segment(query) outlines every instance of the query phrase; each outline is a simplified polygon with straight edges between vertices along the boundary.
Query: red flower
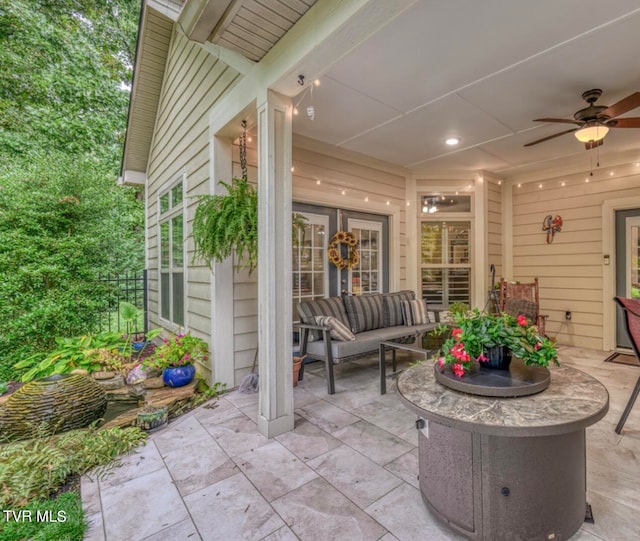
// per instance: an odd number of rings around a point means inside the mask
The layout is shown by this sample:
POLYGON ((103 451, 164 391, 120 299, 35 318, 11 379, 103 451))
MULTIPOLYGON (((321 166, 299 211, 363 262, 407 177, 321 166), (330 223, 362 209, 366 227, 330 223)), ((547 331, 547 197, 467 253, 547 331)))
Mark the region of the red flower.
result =
POLYGON ((441 369, 445 365, 445 361, 444 358, 441 357, 437 359, 437 363, 441 369))
POLYGON ((464 368, 462 364, 460 363, 454 363, 452 367, 452 369, 454 373, 457 377, 462 377, 464 374, 464 368))
POLYGON ((528 321, 526 317, 523 315, 519 315, 517 319, 517 321, 518 325, 522 326, 526 326, 528 325, 528 321))
POLYGON ((478 361, 481 362, 488 362, 489 360, 489 358, 483 353, 478 356, 478 361))
POLYGON ((539 350, 542 344, 540 341, 539 342, 538 341, 534 347, 534 350, 539 350))
POLYGON ((460 328, 456 328, 451 331, 452 336, 456 338, 458 340, 463 331, 460 328))

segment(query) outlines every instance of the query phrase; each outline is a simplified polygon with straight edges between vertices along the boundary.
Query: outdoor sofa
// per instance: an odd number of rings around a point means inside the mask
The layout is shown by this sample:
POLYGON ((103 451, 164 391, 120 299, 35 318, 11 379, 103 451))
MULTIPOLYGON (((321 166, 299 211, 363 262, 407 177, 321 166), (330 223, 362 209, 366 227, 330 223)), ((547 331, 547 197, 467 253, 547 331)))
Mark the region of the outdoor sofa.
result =
POLYGON ((335 394, 333 365, 356 359, 379 351, 379 342, 404 337, 433 329, 438 326, 439 318, 438 312, 428 312, 426 302, 416 298, 414 291, 405 290, 400 292, 354 296, 346 295, 300 302, 297 306, 301 322, 297 325, 300 330, 300 355, 313 360, 321 360, 325 361, 328 393, 335 394))

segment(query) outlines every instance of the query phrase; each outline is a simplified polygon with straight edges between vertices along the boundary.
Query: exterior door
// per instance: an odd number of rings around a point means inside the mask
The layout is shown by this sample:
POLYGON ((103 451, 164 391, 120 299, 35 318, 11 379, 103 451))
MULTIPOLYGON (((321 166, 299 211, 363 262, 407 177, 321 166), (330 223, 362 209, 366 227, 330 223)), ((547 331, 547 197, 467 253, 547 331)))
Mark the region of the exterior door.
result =
MULTIPOLYGON (((631 298, 640 298, 640 209, 616 211, 616 295, 631 298)), ((617 307, 616 316, 616 344, 618 348, 631 348, 631 344, 627 335, 621 309, 617 307)))

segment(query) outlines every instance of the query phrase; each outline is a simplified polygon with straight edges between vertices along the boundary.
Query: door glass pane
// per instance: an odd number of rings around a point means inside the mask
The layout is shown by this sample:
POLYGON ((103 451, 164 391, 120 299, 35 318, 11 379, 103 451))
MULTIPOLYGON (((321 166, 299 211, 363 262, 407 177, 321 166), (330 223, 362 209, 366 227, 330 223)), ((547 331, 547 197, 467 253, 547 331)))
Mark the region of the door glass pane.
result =
POLYGON ((421 250, 422 264, 442 264, 442 223, 422 223, 421 250))
POLYGON ((382 292, 382 270, 381 265, 382 261, 382 257, 380 253, 380 241, 382 233, 382 224, 378 222, 353 219, 349 219, 349 229, 358 240, 358 248, 360 259, 358 266, 351 270, 350 275, 350 293, 357 294, 382 292))
POLYGON ((293 281, 292 287, 293 307, 293 321, 299 321, 297 306, 300 301, 324 297, 328 292, 327 260, 326 251, 327 245, 326 233, 328 226, 328 217, 310 214, 306 216, 308 220, 305 230, 304 238, 298 243, 293 243, 292 249, 293 255, 292 261, 293 281))
POLYGON ((182 267, 184 258, 183 233, 183 219, 182 215, 172 218, 172 253, 173 267, 182 267))

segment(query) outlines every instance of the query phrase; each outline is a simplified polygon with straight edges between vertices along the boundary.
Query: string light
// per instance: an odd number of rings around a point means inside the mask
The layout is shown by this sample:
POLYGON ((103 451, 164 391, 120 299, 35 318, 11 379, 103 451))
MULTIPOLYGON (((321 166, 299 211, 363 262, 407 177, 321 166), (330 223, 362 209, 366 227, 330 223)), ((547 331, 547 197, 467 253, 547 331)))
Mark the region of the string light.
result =
POLYGON ((291 172, 294 172, 295 171, 295 167, 293 166, 291 166, 291 172))
POLYGON ((341 192, 341 195, 344 195, 342 196, 346 195, 346 191, 344 188, 341 192))

